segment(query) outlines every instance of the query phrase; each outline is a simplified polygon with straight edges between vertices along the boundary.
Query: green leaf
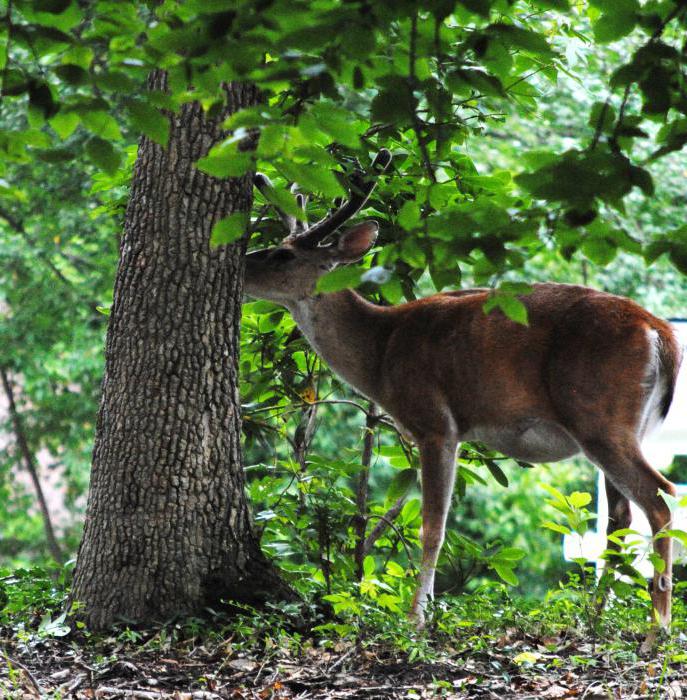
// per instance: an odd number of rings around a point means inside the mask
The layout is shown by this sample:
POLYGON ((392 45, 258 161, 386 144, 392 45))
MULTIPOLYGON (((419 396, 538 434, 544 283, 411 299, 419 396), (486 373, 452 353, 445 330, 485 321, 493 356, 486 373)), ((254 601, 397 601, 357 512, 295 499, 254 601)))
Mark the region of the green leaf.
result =
POLYGON ((33 5, 35 11, 40 12, 46 12, 55 14, 59 14, 65 11, 71 5, 71 0, 34 0, 33 5))
POLYGON ((639 4, 633 0, 613 0, 613 2, 604 4, 604 14, 593 24, 593 28, 595 39, 601 43, 606 43, 617 40, 631 33, 635 27, 638 17, 638 13, 640 9, 639 4))
POLYGON ((56 75, 65 83, 76 86, 84 85, 90 82, 90 74, 83 67, 73 64, 63 64, 56 67, 55 70, 56 75))
POLYGON ((592 237, 587 239, 582 243, 581 250, 584 255, 596 264, 604 266, 610 263, 616 256, 618 251, 616 246, 613 241, 605 237, 592 237))
POLYGON ((507 583, 514 586, 518 584, 518 579, 511 568, 509 566, 497 563, 492 563, 491 566, 502 580, 507 583))
POLYGON ((648 556, 654 568, 657 573, 663 573, 666 567, 665 561, 663 559, 659 554, 655 552, 651 552, 648 556))
POLYGON ((113 140, 117 140, 121 139, 122 135, 116 120, 108 112, 99 110, 79 110, 82 123, 95 135, 102 139, 113 140))
POLYGON ((79 115, 74 112, 69 112, 61 111, 49 120, 49 124, 62 140, 67 139, 75 130, 78 126, 80 121, 79 115))
POLYGON ((386 497, 389 502, 394 502, 406 494, 411 487, 417 483, 417 470, 413 468, 408 468, 397 472, 394 476, 387 490, 386 497))
POLYGON ((556 489, 552 486, 543 482, 538 485, 543 489, 550 495, 560 504, 567 508, 568 504, 567 500, 563 493, 556 489))
POLYGON ((308 113, 313 119, 320 130, 329 136, 336 142, 353 149, 358 148, 360 144, 360 136, 349 111, 326 102, 319 102, 312 106, 308 113))
POLYGON ((406 574, 405 570, 396 562, 391 560, 386 563, 386 571, 387 575, 397 578, 405 578, 406 574))
POLYGON ((588 505, 592 500, 592 495, 586 492, 580 492, 576 491, 571 494, 568 498, 569 503, 576 508, 582 508, 588 505))
POLYGON ((631 62, 616 69, 612 74, 609 83, 610 87, 613 89, 626 86, 641 79, 645 71, 645 66, 638 62, 631 62))
POLYGON ((411 231, 416 228, 420 221, 420 208, 416 201, 412 200, 407 200, 402 206, 397 218, 398 224, 407 231, 411 231))
POLYGON ((304 220, 305 214, 298 205, 294 196, 289 192, 285 190, 276 188, 265 188, 261 193, 267 201, 283 212, 300 220, 304 220))
POLYGON ((512 561, 518 561, 526 556, 526 551, 520 548, 512 547, 506 547, 499 550, 494 556, 497 560, 512 561))
POLYGON ((372 101, 371 108, 373 119, 377 121, 401 125, 411 122, 418 102, 412 91, 406 78, 399 76, 388 76, 380 80, 382 86, 377 95, 372 101))
POLYGON ((531 665, 537 662, 539 655, 529 651, 525 651, 518 654, 513 658, 513 662, 518 665, 531 665))
POLYGON ((542 526, 546 528, 564 535, 571 535, 571 530, 567 527, 550 521, 542 522, 542 526))
POLYGON ((363 269, 352 266, 344 266, 336 269, 324 275, 318 279, 316 287, 316 292, 326 293, 330 293, 357 286, 360 282, 363 269))
POLYGON ((28 85, 29 102, 29 106, 38 113, 42 115, 44 119, 49 119, 57 113, 60 107, 53 99, 52 92, 48 84, 42 81, 30 81, 28 85))
POLYGON ((506 96, 506 92, 500 80, 496 77, 481 69, 474 69, 460 68, 451 72, 447 78, 450 88, 457 92, 461 92, 461 84, 471 87, 478 93, 490 96, 506 96))
POLYGON ((522 295, 529 295, 533 293, 534 289, 531 284, 525 282, 505 281, 500 284, 498 290, 503 293, 522 295))
POLYGON ((213 149, 208 155, 198 160, 195 165, 198 170, 212 176, 219 178, 240 177, 246 174, 253 166, 253 154, 249 152, 240 152, 235 150, 232 152, 218 152, 213 154, 213 149))
POLYGON ((461 5, 471 12, 485 18, 489 17, 491 6, 490 0, 459 0, 461 5))
POLYGON ((639 83, 644 97, 643 112, 650 114, 664 114, 670 109, 672 100, 670 85, 677 76, 675 72, 661 65, 656 65, 651 68, 647 74, 639 83))
POLYGON ((500 293, 498 290, 495 294, 491 295, 487 302, 482 307, 487 314, 496 308, 500 309, 506 316, 515 322, 524 325, 528 325, 528 316, 527 309, 523 303, 515 295, 500 293))
POLYGON ((310 192, 318 192, 331 199, 343 196, 346 194, 342 186, 332 172, 326 167, 313 163, 302 164, 298 163, 281 161, 276 167, 286 179, 298 183, 301 187, 310 192))
POLYGON ((235 212, 230 215, 220 220, 214 225, 211 233, 210 242, 211 247, 217 247, 217 246, 231 243, 237 240, 246 233, 248 225, 249 217, 248 212, 235 212))
POLYGON ((131 100, 127 102, 127 108, 132 126, 150 139, 166 148, 168 142, 170 127, 169 118, 154 107, 148 103, 141 100, 131 100))
POLYGON ((540 7, 544 9, 552 9, 562 11, 564 12, 570 10, 569 0, 531 0, 534 5, 540 7))
POLYGON ((673 537, 679 540, 684 547, 687 547, 687 531, 676 529, 668 530, 661 533, 664 537, 673 537))
POLYGON ((608 102, 595 102, 592 107, 588 124, 594 129, 607 133, 611 132, 614 126, 616 117, 615 109, 608 102))
POLYGON ((497 463, 492 460, 486 460, 485 465, 490 472, 494 478, 499 484, 505 488, 507 488, 509 485, 508 479, 506 475, 497 463))
POLYGON ((74 159, 76 155, 74 151, 68 148, 55 148, 53 149, 36 149, 35 153, 40 160, 50 163, 63 163, 68 162, 74 159))
POLYGON ((496 23, 489 26, 487 29, 490 33, 495 34, 505 43, 512 47, 519 48, 534 53, 546 55, 550 55, 554 53, 551 47, 542 34, 510 24, 500 23, 496 23))
POLYGON ((94 163, 94 164, 102 169, 110 175, 114 175, 118 170, 120 163, 120 155, 109 142, 94 135, 86 144, 86 151, 89 157, 94 163))
POLYGON ((419 518, 422 508, 420 499, 416 498, 412 498, 402 508, 399 518, 400 523, 407 526, 412 524, 419 518))

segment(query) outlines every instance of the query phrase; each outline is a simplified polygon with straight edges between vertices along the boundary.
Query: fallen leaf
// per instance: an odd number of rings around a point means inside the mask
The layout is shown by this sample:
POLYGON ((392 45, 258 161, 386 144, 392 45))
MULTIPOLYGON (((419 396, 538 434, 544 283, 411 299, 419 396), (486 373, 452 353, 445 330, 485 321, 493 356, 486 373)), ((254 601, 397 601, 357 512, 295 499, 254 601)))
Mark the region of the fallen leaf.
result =
POLYGON ((534 664, 539 659, 540 655, 529 651, 525 651, 517 655, 513 658, 513 662, 518 665, 529 664, 534 664))
POLYGON ((248 659, 242 658, 237 658, 229 661, 227 665, 232 669, 245 672, 249 672, 254 670, 258 666, 255 662, 248 659))

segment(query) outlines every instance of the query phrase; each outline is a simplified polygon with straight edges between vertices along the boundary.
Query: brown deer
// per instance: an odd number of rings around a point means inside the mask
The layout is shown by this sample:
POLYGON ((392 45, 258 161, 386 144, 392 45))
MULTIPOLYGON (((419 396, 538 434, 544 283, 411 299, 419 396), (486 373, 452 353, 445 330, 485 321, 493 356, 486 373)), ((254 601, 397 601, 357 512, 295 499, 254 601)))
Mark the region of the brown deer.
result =
MULTIPOLYGON (((674 495, 674 486, 645 461, 640 446, 641 438, 668 414, 682 353, 670 326, 630 300, 580 286, 550 283, 532 285, 532 292, 520 298, 527 309, 529 325, 517 324, 499 311, 486 314, 483 309, 491 291, 479 289, 443 293, 391 307, 373 305, 351 289, 323 295, 315 291, 318 278, 336 266, 361 259, 375 243, 379 225, 367 220, 346 230, 327 245, 322 242, 363 207, 374 189, 376 176, 387 168, 392 156, 385 148, 375 158, 368 176, 358 169, 352 177, 350 199, 333 213, 312 226, 279 211, 289 233, 279 245, 246 255, 246 293, 285 305, 308 340, 335 373, 362 394, 379 404, 419 446, 422 470, 422 563, 411 615, 422 625, 427 599, 431 594, 453 488, 457 447, 461 441, 478 440, 508 456, 530 462, 553 462, 583 453, 604 472, 609 505, 608 533, 630 526, 630 499, 647 514, 654 535, 670 527, 671 514, 659 491, 674 495)), ((654 548, 666 566, 653 576, 652 599, 661 626, 669 627, 671 612, 671 538, 654 539, 654 548)), ((255 185, 269 195, 270 181, 258 173, 255 185)))

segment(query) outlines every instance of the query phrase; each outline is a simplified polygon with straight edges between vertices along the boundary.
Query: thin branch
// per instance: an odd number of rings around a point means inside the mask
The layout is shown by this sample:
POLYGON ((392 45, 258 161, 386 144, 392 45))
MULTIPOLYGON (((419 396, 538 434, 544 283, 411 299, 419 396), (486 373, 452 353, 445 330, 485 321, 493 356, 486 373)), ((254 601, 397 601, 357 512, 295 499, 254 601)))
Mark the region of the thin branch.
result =
POLYGON ((6 221, 14 231, 23 237, 35 250, 37 254, 61 282, 71 288, 74 286, 53 263, 46 252, 40 248, 35 239, 29 234, 24 225, 22 220, 18 219, 4 208, 0 206, 0 217, 6 221))
POLYGON ((413 563, 411 554, 405 538, 393 521, 389 519, 384 515, 370 514, 367 519, 377 519, 385 523, 385 528, 389 528, 393 530, 404 547, 409 563, 414 573, 417 573, 417 568, 413 563))
POLYGON ((596 123, 595 128, 594 134, 590 145, 589 150, 592 151, 596 148, 603 130, 603 126, 608 110, 610 106, 610 98, 607 98, 603 105, 596 123))
POLYGON ((609 140, 609 144, 617 151, 621 150, 617 144, 618 132, 621 127, 624 120, 624 116, 630 94, 632 83, 629 83, 625 88, 619 111, 617 120, 614 126, 613 132, 609 140))
MULTIPOLYGON (((413 15, 411 22, 411 27, 409 53, 409 76, 408 80, 411 91, 415 89, 417 82, 416 70, 418 23, 418 12, 416 11, 413 15)), ((436 183, 436 178, 431 161, 425 138, 422 132, 422 126, 416 111, 413 108, 412 122, 426 171, 429 178, 433 183, 436 183)))
POLYGON ((13 388, 6 369, 0 366, 0 375, 5 393, 7 398, 10 416, 14 431, 17 444, 27 470, 32 480, 44 522, 44 528, 49 548, 54 559, 60 564, 63 560, 63 555, 56 538, 47 503, 39 477, 34 457, 29 447, 21 416, 16 406, 13 388))
POLYGON ((405 495, 398 498, 396 501, 379 520, 368 536, 364 539, 363 550, 365 555, 369 553, 375 543, 387 530, 401 511, 405 503, 406 497, 405 495))
POLYGON ((356 543, 354 560, 356 565, 356 574, 359 581, 363 579, 363 563, 365 555, 365 537, 367 521, 365 514, 367 510, 368 493, 370 469, 375 434, 374 430, 378 421, 376 405, 370 401, 366 420, 361 461, 363 468, 359 476, 356 494, 356 515, 354 519, 354 528, 356 532, 356 543))
POLYGON ((35 677, 29 669, 22 663, 9 656, 5 653, 4 656, 7 662, 13 666, 21 669, 26 675, 31 684, 34 688, 38 694, 39 699, 44 697, 44 693, 35 677))
POLYGON ((268 204, 264 204, 257 213, 256 219, 248 228, 246 232, 246 238, 250 239, 251 235, 256 231, 264 219, 265 215, 269 211, 270 205, 268 204))
MULTIPOLYGON (((367 409, 355 401, 343 399, 325 399, 307 403, 307 405, 339 404, 346 405, 351 405, 367 415, 367 409)), ((300 407, 289 408, 281 406, 266 406, 246 411, 247 414, 251 414, 272 411, 279 411, 283 413, 291 411, 300 410, 300 407)))
POLYGON ((532 71, 531 72, 520 77, 513 82, 503 88, 507 92, 520 83, 552 66, 549 62, 532 71))
POLYGON ((4 95, 7 77, 10 66, 10 53, 13 37, 13 30, 14 26, 12 20, 13 0, 8 0, 7 8, 5 18, 7 29, 7 37, 5 51, 6 49, 5 62, 2 78, 2 84, 0 87, 0 96, 4 95))
POLYGON ((669 23, 678 16, 681 12, 686 10, 687 6, 683 3, 677 1, 674 9, 670 12, 657 28, 650 38, 648 43, 653 42, 660 38, 669 23))

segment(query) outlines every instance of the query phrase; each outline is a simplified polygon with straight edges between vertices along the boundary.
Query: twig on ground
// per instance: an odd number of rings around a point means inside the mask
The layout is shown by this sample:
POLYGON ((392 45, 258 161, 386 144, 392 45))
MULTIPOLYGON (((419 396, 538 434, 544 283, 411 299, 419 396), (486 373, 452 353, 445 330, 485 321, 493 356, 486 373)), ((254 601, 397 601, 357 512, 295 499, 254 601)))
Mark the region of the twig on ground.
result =
POLYGON ((38 682, 32 673, 27 666, 13 658, 5 654, 5 658, 8 663, 22 670, 26 675, 29 681, 34 688, 38 694, 39 698, 43 696, 43 692, 38 682))

